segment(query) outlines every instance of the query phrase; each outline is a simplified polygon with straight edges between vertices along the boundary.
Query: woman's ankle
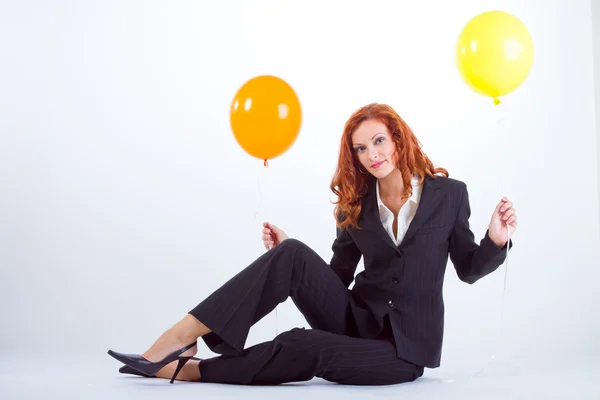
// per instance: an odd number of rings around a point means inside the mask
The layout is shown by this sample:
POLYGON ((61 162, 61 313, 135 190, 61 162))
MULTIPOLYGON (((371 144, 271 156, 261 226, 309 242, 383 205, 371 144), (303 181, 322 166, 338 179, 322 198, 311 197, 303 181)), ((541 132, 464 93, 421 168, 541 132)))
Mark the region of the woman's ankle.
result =
POLYGON ((207 327, 200 321, 190 314, 188 314, 181 320, 172 328, 183 341, 191 343, 192 341, 196 340, 200 337, 205 335, 211 332, 209 328, 207 327))

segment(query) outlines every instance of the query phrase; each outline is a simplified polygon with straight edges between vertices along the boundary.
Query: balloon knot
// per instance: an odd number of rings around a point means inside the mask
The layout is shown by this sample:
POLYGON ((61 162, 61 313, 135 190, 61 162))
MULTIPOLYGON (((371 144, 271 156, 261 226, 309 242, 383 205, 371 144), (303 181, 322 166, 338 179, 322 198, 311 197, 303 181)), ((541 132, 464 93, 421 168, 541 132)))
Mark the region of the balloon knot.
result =
POLYGON ((494 97, 494 105, 496 105, 496 106, 500 104, 500 100, 499 99, 494 97))
POLYGON ((264 167, 268 167, 268 162, 266 158, 264 161, 264 167))

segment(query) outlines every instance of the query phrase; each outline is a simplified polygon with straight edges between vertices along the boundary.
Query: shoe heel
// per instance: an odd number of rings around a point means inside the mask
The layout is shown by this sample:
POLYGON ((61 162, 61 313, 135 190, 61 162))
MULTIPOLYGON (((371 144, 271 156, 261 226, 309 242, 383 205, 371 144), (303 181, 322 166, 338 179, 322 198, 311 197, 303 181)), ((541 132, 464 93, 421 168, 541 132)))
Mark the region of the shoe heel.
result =
POLYGON ((175 371, 173 376, 170 381, 171 385, 172 384, 183 367, 191 358, 192 357, 180 357, 182 358, 178 358, 178 364, 175 371))

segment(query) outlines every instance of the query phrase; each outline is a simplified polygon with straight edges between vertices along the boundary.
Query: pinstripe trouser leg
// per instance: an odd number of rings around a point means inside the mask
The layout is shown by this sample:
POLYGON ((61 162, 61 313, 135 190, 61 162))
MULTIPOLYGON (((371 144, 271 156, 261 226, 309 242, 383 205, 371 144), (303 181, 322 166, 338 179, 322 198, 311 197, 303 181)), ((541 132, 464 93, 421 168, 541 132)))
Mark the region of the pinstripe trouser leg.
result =
POLYGON ((422 374, 422 369, 397 358, 394 346, 390 340, 356 338, 354 324, 349 305, 350 293, 326 262, 307 246, 295 239, 289 239, 260 257, 228 281, 189 312, 213 331, 202 338, 212 351, 223 355, 200 362, 201 381, 246 384, 276 384, 288 382, 309 380, 316 376, 339 383, 366 384, 385 384, 412 381, 422 374), (274 340, 243 349, 250 327, 288 298, 292 299, 313 329, 296 329, 280 334, 274 340))
POLYGON ((423 368, 397 358, 393 341, 384 339, 366 339, 337 334, 321 330, 295 328, 277 336, 274 340, 258 344, 247 349, 239 356, 221 356, 201 361, 199 365, 201 381, 234 384, 263 385, 271 385, 289 382, 308 381, 315 377, 342 384, 357 385, 383 385, 396 384, 413 381, 423 375, 423 368))

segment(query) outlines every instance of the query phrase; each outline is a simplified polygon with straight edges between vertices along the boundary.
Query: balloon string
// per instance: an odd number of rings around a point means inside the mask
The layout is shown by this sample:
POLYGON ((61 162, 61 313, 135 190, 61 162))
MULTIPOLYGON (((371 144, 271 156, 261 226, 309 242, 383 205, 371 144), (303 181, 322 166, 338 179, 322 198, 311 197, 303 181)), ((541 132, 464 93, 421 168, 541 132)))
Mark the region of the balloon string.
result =
MULTIPOLYGON (((257 182, 259 194, 259 200, 258 209, 255 213, 255 219, 260 215, 260 211, 262 203, 262 194, 260 182, 260 177, 257 177, 257 182)), ((268 186, 268 162, 265 158, 263 166, 264 167, 263 172, 264 177, 266 186, 268 186)), ((275 310, 275 336, 278 336, 279 332, 278 327, 278 308, 276 305, 275 310)), ((264 218, 266 222, 269 222, 267 218, 264 218)), ((267 213, 265 211, 265 217, 267 213)), ((267 249, 271 251, 271 248, 267 249)))
POLYGON ((510 244, 510 227, 507 220, 506 227, 507 225, 507 247, 506 251, 505 270, 504 284, 503 297, 503 301, 506 291, 507 280, 508 262, 508 256, 510 244))
MULTIPOLYGON (((275 309, 275 320, 276 318, 275 325, 275 336, 277 337, 279 333, 278 326, 278 307, 276 304, 275 309)), ((269 167, 267 159, 264 160, 264 166, 266 170, 269 167)), ((265 175, 268 177, 268 171, 265 175)), ((269 250, 271 250, 271 247, 269 247, 269 250)))
MULTIPOLYGON (((262 196, 261 185, 260 183, 261 179, 259 175, 257 178, 257 183, 259 195, 259 202, 257 207, 257 211, 254 213, 254 217, 257 218, 260 216, 260 212, 263 198, 262 196)), ((264 165, 263 173, 265 181, 266 183, 268 176, 268 162, 265 158, 264 162, 263 167, 264 165)), ((265 221, 267 221, 266 218, 265 221)))
POLYGON ((257 218, 260 216, 260 212, 262 203, 262 194, 260 182, 260 177, 257 177, 257 183, 259 195, 259 201, 257 207, 257 209, 254 214, 254 217, 257 218))
MULTIPOLYGON (((502 300, 500 311, 500 317, 499 319, 501 324, 504 325, 504 310, 505 298, 507 283, 508 261, 509 250, 510 246, 510 227, 507 221, 506 223, 507 233, 506 253, 505 266, 504 282, 502 300)), ((489 362, 477 372, 471 376, 477 376, 482 372, 492 363, 496 356, 492 354, 490 362, 489 362)))

